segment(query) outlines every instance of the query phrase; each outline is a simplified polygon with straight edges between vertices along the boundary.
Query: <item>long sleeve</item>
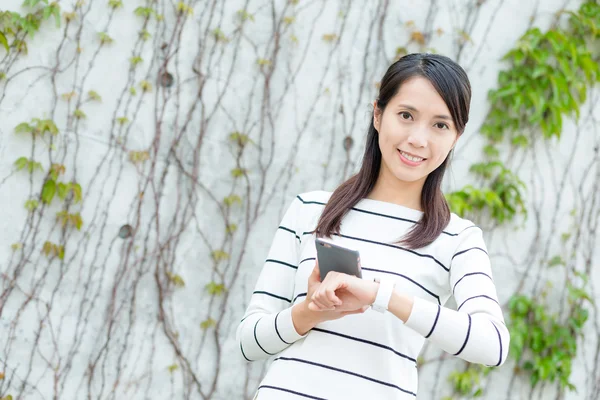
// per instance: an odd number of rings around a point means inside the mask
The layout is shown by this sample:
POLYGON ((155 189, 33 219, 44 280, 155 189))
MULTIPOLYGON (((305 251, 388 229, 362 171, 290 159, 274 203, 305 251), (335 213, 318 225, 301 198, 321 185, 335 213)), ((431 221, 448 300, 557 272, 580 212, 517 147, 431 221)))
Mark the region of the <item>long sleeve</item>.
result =
POLYGON ((298 216, 301 210, 302 202, 296 197, 287 210, 276 232, 265 262, 260 274, 245 314, 237 329, 236 336, 242 356, 248 361, 264 359, 276 354, 303 337, 296 332, 292 319, 291 308, 295 277, 298 263, 300 240, 302 233, 297 227, 298 216))
POLYGON ((461 234, 461 241, 452 258, 450 269, 450 286, 457 305, 456 311, 419 298, 415 298, 413 308, 406 325, 430 340, 445 351, 469 362, 493 366, 501 366, 508 356, 510 335, 506 326, 494 283, 488 254, 480 228, 471 228, 461 234))

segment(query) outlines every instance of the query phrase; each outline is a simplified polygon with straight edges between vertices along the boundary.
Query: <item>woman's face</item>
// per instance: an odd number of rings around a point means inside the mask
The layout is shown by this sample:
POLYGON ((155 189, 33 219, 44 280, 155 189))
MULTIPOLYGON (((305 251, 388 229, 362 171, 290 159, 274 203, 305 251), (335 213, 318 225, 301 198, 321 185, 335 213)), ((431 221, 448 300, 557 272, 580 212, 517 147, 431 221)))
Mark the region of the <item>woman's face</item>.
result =
POLYGON ((382 114, 375 104, 374 125, 379 134, 379 145, 382 156, 381 172, 389 176, 393 176, 400 181, 408 183, 424 182, 427 176, 442 164, 455 144, 459 135, 454 124, 447 106, 430 82, 425 78, 419 76, 411 78, 402 84, 397 94, 390 100, 382 114))

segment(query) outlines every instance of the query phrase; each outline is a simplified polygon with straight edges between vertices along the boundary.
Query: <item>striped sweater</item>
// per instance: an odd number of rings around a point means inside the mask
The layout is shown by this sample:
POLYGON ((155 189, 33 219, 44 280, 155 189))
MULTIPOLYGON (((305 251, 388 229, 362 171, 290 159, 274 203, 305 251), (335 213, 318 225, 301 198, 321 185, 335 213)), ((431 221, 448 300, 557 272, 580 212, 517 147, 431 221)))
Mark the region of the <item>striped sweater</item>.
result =
POLYGON ((315 191, 297 196, 287 210, 277 231, 245 314, 238 327, 236 335, 242 357, 248 361, 272 358, 266 375, 260 384, 256 398, 260 400, 311 399, 415 399, 418 386, 417 358, 427 338, 446 352, 470 362, 499 367, 507 357, 510 337, 503 318, 481 229, 472 223, 453 214, 450 223, 439 237, 430 245, 417 250, 411 250, 394 244, 422 217, 422 212, 391 203, 363 198, 343 219, 339 234, 332 237, 331 242, 360 251, 363 279, 378 277, 396 279, 395 290, 414 296, 413 309, 406 323, 388 312, 382 314, 370 309, 366 312, 319 324, 303 336, 295 332, 290 307, 306 298, 308 278, 315 264, 316 251, 313 232, 331 192, 315 191), (452 295, 457 303, 456 310, 443 306, 452 295))

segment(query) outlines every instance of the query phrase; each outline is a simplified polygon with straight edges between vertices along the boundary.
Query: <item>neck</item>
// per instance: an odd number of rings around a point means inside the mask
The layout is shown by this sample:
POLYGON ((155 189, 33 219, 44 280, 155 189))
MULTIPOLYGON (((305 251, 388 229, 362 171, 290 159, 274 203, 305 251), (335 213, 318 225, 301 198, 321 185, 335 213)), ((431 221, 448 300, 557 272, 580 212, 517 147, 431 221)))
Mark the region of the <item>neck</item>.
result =
POLYGON ((421 195, 425 179, 413 182, 404 182, 399 180, 394 176, 390 176, 384 172, 384 168, 381 168, 379 176, 373 189, 366 198, 387 202, 422 211, 421 200, 421 195))

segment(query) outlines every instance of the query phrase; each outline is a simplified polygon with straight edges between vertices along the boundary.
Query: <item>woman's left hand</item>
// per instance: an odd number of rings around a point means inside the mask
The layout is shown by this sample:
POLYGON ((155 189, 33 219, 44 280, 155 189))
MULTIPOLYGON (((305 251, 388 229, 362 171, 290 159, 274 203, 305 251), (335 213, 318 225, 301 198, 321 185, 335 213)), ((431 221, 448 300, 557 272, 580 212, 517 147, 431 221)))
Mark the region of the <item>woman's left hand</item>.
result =
POLYGON ((331 271, 325 278, 314 292, 309 305, 309 309, 316 311, 336 310, 338 311, 363 309, 364 312, 375 300, 378 288, 378 283, 371 281, 364 280, 355 276, 331 271))

